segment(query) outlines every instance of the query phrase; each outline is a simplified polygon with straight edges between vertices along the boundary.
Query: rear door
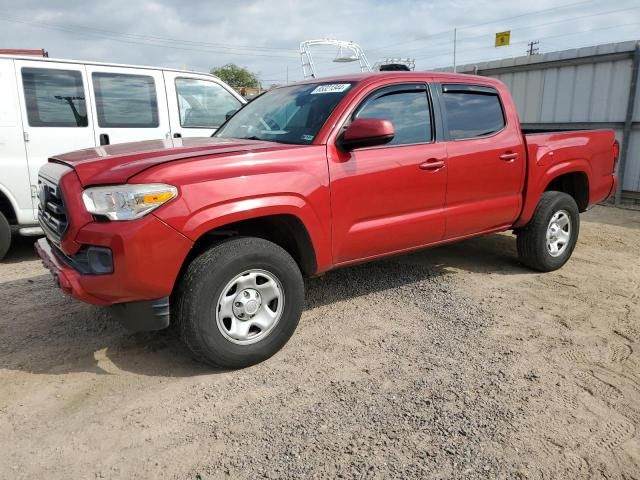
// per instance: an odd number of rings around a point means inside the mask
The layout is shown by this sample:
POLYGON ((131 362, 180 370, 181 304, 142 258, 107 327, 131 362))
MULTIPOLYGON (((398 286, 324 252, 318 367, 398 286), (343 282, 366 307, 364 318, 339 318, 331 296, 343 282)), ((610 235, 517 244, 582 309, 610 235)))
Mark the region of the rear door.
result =
POLYGON ((219 81, 212 76, 191 74, 181 72, 163 71, 164 75, 167 95, 171 134, 174 138, 211 136, 226 119, 227 115, 236 112, 245 102, 241 96, 219 81))
POLYGON ((90 108, 86 100, 88 95, 87 80, 84 65, 68 63, 16 60, 16 71, 23 121, 23 126, 32 196, 32 209, 37 207, 34 195, 37 182, 39 168, 53 155, 95 146, 94 131, 90 108))
POLYGON ((146 140, 170 138, 169 119, 163 74, 161 70, 143 69, 128 67, 118 67, 87 65, 91 96, 95 106, 92 113, 95 126, 95 141, 100 145, 146 140))
POLYGON ((443 238, 445 225, 444 207, 447 172, 446 145, 436 141, 434 118, 429 92, 425 84, 417 83, 378 88, 367 96, 354 111, 350 118, 379 118, 390 120, 395 130, 394 140, 385 145, 343 152, 333 144, 328 146, 333 220, 333 256, 337 264, 409 249, 439 241, 443 238))
POLYGON ((517 217, 521 209, 526 157, 523 140, 515 112, 508 115, 503 106, 498 91, 492 87, 461 84, 444 84, 435 87, 438 91, 442 108, 445 133, 447 137, 448 169, 448 179, 446 200, 447 220, 445 237, 449 239, 511 224, 517 217))

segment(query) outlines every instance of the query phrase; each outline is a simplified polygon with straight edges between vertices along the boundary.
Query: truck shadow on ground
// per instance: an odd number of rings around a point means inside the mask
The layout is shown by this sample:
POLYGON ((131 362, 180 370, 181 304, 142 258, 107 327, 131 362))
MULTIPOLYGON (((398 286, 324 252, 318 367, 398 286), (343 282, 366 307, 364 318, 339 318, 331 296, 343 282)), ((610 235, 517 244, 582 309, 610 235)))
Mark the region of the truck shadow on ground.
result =
MULTIPOLYGON (((0 283, 0 308, 9 312, 0 316, 0 351, 4 352, 0 359, 0 369, 19 370, 37 374, 65 374, 75 372, 118 375, 133 374, 149 376, 184 377, 223 372, 196 362, 180 341, 175 327, 157 332, 131 334, 116 322, 105 309, 86 305, 63 296, 54 285, 49 274, 0 283)), ((518 264, 515 249, 515 239, 507 235, 491 235, 455 244, 333 271, 321 277, 307 280, 306 310, 385 290, 396 288, 426 279, 455 275, 456 270, 505 274, 525 274, 530 272, 518 264)), ((304 335, 304 318, 296 335, 304 335)))

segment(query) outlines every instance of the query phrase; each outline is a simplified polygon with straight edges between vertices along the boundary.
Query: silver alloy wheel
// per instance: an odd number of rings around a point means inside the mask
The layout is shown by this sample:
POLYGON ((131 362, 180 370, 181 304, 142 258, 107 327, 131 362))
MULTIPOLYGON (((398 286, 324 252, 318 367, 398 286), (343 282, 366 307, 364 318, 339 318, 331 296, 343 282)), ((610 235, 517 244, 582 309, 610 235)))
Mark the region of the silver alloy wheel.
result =
POLYGON ((560 210, 555 212, 549 222, 546 234, 546 244, 549 254, 553 257, 557 257, 563 254, 570 242, 572 230, 571 222, 571 218, 569 214, 566 210, 560 210))
POLYGON ((226 339, 236 344, 247 345, 263 340, 273 329, 280 319, 284 310, 285 299, 282 285, 275 275, 267 271, 258 269, 253 269, 244 272, 233 278, 224 288, 217 302, 216 315, 216 322, 220 331, 226 339))

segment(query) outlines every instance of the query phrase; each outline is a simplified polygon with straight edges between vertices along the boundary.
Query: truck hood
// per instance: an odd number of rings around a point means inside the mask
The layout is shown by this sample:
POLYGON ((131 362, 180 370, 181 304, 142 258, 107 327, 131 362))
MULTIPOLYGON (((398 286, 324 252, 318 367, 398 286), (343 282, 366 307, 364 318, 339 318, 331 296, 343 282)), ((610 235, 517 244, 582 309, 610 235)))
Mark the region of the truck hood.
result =
POLYGON ((147 169, 160 164, 189 158, 234 155, 250 152, 299 148, 299 145, 290 145, 265 141, 203 137, 205 138, 182 138, 162 140, 153 140, 96 147, 54 156, 50 161, 66 164, 75 170, 83 186, 106 184, 126 183, 128 179, 147 169))

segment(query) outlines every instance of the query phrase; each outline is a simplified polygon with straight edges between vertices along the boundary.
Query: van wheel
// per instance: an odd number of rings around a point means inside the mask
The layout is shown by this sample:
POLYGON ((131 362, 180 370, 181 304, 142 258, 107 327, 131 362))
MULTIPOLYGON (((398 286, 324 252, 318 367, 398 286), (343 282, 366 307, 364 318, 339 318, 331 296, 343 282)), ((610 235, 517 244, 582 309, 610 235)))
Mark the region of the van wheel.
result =
POLYGON ((574 199, 566 193, 553 191, 543 193, 532 219, 529 224, 518 232, 517 241, 517 248, 520 260, 530 268, 543 272, 547 272, 559 269, 569 260, 575 247, 579 235, 580 219, 578 208, 574 199))
POLYGON ((11 228, 6 218, 2 212, 0 212, 0 260, 2 260, 6 255, 8 251, 11 244, 12 236, 11 228))
POLYGON ((226 368, 241 368, 256 364, 270 357, 283 347, 296 329, 303 310, 304 298, 304 284, 300 270, 292 257, 283 249, 274 243, 258 238, 235 238, 216 245, 195 258, 188 267, 179 286, 175 313, 180 333, 187 346, 200 359, 214 366, 226 368))

